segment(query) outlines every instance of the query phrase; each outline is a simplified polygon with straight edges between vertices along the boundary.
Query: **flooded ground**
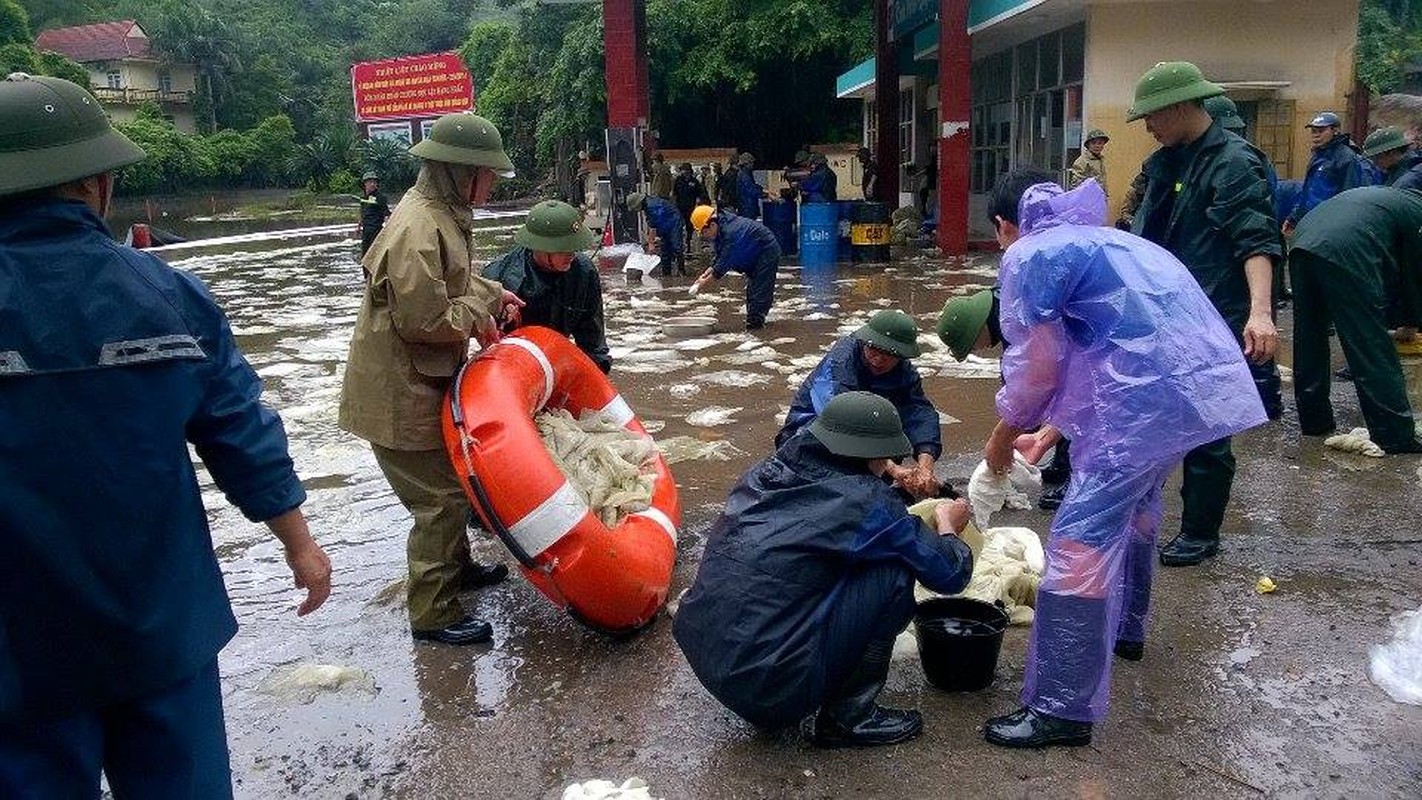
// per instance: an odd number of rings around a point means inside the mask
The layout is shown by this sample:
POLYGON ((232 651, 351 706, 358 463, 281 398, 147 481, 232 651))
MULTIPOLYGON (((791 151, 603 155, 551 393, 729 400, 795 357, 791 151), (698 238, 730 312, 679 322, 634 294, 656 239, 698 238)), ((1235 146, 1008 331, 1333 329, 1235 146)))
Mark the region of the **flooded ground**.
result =
MULTIPOLYGON (((365 445, 336 429, 336 399, 361 287, 353 240, 324 233, 167 252, 168 258, 205 279, 230 316, 239 341, 286 421, 294 457, 311 496, 305 512, 335 565, 335 593, 321 612, 300 621, 280 548, 263 528, 246 523, 208 482, 205 491, 218 551, 242 629, 221 658, 235 785, 238 797, 556 797, 571 780, 641 776, 664 798, 1255 796, 1415 797, 1422 793, 1422 709, 1392 704, 1366 677, 1367 649, 1388 637, 1390 615, 1422 605, 1422 459, 1370 459, 1327 452, 1314 440, 1301 442, 1293 416, 1238 439, 1239 472, 1222 555, 1203 568, 1159 572, 1156 612, 1144 662, 1116 664, 1111 716, 1088 749, 1009 753, 983 743, 979 726, 987 716, 1016 709, 1025 645, 1024 630, 1009 631, 993 688, 973 695, 948 695, 928 687, 915 661, 896 661, 885 701, 923 709, 928 733, 913 743, 879 750, 824 752, 792 733, 756 733, 706 695, 680 657, 665 619, 631 641, 613 642, 576 625, 519 578, 465 599, 495 626, 494 643, 467 649, 411 643, 397 582, 404 574, 407 515, 385 485, 365 445), (291 666, 311 662, 356 668, 370 678, 312 698, 268 693, 263 682, 291 666), (1255 594, 1255 581, 1266 574, 1279 585, 1275 594, 1255 594)), ((782 270, 769 326, 754 337, 742 333, 742 283, 734 276, 698 298, 687 297, 685 278, 628 285, 619 273, 604 276, 615 381, 643 419, 665 423, 657 436, 716 443, 729 460, 689 460, 674 465, 686 515, 674 593, 693 577, 707 528, 735 477, 765 454, 793 389, 835 338, 881 307, 900 307, 929 327, 946 298, 992 283, 995 259, 982 255, 963 264, 905 259, 888 268, 843 266, 833 271, 782 270), (666 341, 659 324, 669 314, 714 314, 724 332, 696 340, 666 341)), ((943 474, 964 485, 991 424, 996 364, 953 365, 936 346, 920 362, 928 392, 945 416, 943 474)), ((485 256, 510 245, 513 221, 493 219, 478 235, 485 256)), ((1351 384, 1336 389, 1343 428, 1360 423, 1351 384)), ((1003 519, 1045 532, 1049 515, 1031 510, 1003 519)), ((478 540, 477 557, 514 563, 495 541, 478 540)), ((1178 527, 1179 500, 1171 487, 1164 532, 1178 527)))

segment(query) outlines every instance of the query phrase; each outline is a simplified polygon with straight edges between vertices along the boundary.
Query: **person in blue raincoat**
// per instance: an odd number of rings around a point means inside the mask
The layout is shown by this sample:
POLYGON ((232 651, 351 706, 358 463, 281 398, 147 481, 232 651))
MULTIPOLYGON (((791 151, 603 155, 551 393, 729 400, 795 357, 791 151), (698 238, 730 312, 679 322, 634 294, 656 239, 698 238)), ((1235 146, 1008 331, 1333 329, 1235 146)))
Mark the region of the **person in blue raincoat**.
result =
POLYGON ((116 170, 143 160, 145 153, 115 129, 87 89, 60 79, 14 73, 0 85, 0 369, 0 608, 0 798, 98 798, 102 772, 118 798, 231 798, 232 788, 217 655, 238 630, 217 559, 190 446, 224 496, 250 521, 264 523, 281 542, 296 585, 308 590, 296 613, 303 616, 321 606, 331 591, 331 562, 310 534, 301 507, 307 496, 292 464, 282 421, 261 399, 262 383, 239 349, 229 322, 202 281, 150 254, 115 243, 103 220, 111 205, 116 170))
POLYGON ((763 728, 789 727, 815 711, 814 742, 825 747, 895 744, 915 737, 923 730, 919 712, 882 708, 874 702, 888 677, 893 641, 913 617, 915 580, 942 594, 960 592, 971 576, 972 552, 956 535, 967 524, 968 508, 962 500, 939 504, 934 515, 939 536, 909 511, 879 475, 911 448, 889 401, 865 391, 834 396, 819 417, 741 477, 712 527, 695 581, 680 604, 672 633, 699 680, 715 698, 742 717, 763 728))
POLYGON ((1341 122, 1336 113, 1326 111, 1318 114, 1308 124, 1313 151, 1299 195, 1283 223, 1284 234, 1290 234, 1304 215, 1326 200, 1348 189, 1376 184, 1376 172, 1347 134, 1340 131, 1341 122))
POLYGON ((809 154, 808 163, 811 168, 808 174, 797 182, 797 187, 802 197, 802 202, 811 203, 837 202, 837 177, 828 164, 826 157, 820 153, 809 154))
POLYGON ((752 219, 759 219, 761 215, 761 201, 766 195, 765 189, 754 178, 754 157, 748 153, 742 153, 737 160, 738 165, 736 183, 739 201, 738 206, 738 215, 752 219))
POLYGON ((1000 327, 1008 344, 1002 359, 1004 383, 996 398, 1000 421, 985 445, 986 462, 995 472, 1007 472, 1016 447, 1034 461, 1063 433, 1072 439, 1072 475, 1065 499, 1053 520, 1027 657, 1022 710, 987 721, 985 736, 993 744, 1017 748, 1085 744, 1107 709, 1112 653, 1133 661, 1143 656, 1163 483, 1190 449, 1265 423, 1266 417, 1236 337, 1182 262, 1158 245, 1103 225, 1106 196, 1093 181, 1067 193, 1055 183, 1026 184, 1039 178, 1029 171, 1015 171, 999 179, 988 209, 1004 252, 1000 274, 1000 327))
POLYGON ((757 330, 763 327, 773 302, 774 283, 781 253, 779 244, 773 232, 760 222, 725 211, 717 211, 708 206, 698 206, 692 213, 692 224, 702 239, 713 243, 715 254, 713 265, 701 274, 694 283, 692 292, 698 292, 710 282, 721 278, 731 271, 742 272, 746 277, 746 330, 757 330))
POLYGON ((686 276, 685 258, 686 242, 684 238, 686 222, 678 209, 671 201, 638 193, 629 193, 625 201, 627 209, 633 212, 642 211, 656 236, 658 253, 660 257, 659 265, 663 276, 672 276, 674 266, 678 274, 686 276))
POLYGON ((797 432, 815 419, 833 397, 848 391, 867 391, 888 399, 897 411, 905 432, 913 447, 915 465, 911 468, 893 464, 887 476, 912 496, 922 499, 937 496, 941 487, 934 474, 934 466, 942 451, 939 413, 924 393, 920 375, 910 360, 922 354, 917 342, 917 327, 912 317, 898 310, 880 310, 851 335, 840 338, 800 386, 786 415, 785 422, 775 439, 776 448, 782 446, 797 432))

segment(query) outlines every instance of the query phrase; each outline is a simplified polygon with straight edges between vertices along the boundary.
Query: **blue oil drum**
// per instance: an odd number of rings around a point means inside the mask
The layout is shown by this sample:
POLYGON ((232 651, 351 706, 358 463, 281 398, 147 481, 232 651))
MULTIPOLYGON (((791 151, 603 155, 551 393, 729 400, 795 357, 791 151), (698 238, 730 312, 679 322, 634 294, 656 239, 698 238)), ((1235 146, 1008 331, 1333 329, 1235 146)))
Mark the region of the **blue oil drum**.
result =
POLYGON ((762 203, 763 223, 774 233, 784 255, 794 255, 798 248, 798 238, 796 232, 796 203, 792 200, 775 200, 762 203))
POLYGON ((803 266, 818 266, 834 264, 837 260, 840 220, 840 211, 838 203, 805 203, 800 208, 800 261, 803 266))

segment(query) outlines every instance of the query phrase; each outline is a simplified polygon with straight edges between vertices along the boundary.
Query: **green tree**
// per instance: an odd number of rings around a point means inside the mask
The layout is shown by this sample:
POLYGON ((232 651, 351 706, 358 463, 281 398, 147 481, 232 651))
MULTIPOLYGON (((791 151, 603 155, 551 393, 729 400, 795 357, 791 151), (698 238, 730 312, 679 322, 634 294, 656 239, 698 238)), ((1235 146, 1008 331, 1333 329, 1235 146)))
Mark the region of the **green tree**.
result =
POLYGON ((210 9, 198 3, 181 0, 167 0, 149 13, 144 27, 152 39, 155 52, 171 63, 192 63, 197 70, 199 102, 209 132, 217 128, 216 109, 228 88, 228 78, 242 69, 238 45, 228 28, 210 9))
POLYGON ((284 115, 277 115, 266 118, 247 134, 252 150, 247 179, 254 185, 261 186, 282 185, 281 180, 285 167, 296 151, 296 132, 290 119, 284 115))
POLYGON ((119 183, 126 193, 174 192, 201 185, 211 178, 213 169, 196 137, 185 135, 164 119, 141 118, 115 125, 121 132, 146 152, 147 159, 120 170, 119 183))
POLYGON ((1394 91, 1402 85, 1407 67, 1422 56, 1422 33, 1419 29, 1422 16, 1409 0, 1365 0, 1360 10, 1358 41, 1355 57, 1357 78, 1374 93, 1383 94, 1394 91))
POLYGON ((88 72, 83 66, 63 55, 55 52, 40 52, 36 57, 36 65, 40 74, 61 78, 70 81, 86 88, 91 88, 91 80, 88 72))
POLYGON ((207 162, 212 166, 212 178, 219 183, 228 186, 237 186, 247 177, 257 150, 246 134, 230 129, 226 129, 200 139, 199 146, 207 162))

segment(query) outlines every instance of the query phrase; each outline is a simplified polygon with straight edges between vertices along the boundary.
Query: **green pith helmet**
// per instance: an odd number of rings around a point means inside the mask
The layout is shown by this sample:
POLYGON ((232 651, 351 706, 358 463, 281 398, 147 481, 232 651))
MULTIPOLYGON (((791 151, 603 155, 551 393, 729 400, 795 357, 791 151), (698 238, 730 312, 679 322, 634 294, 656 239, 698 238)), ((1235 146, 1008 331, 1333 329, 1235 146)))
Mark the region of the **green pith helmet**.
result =
POLYGON ((1128 110, 1127 121, 1135 121, 1149 114, 1179 103, 1216 96, 1225 93, 1223 88, 1205 79, 1198 67, 1190 62, 1160 62, 1145 73, 1137 84, 1133 103, 1128 110))
POLYGON ((1409 147, 1402 131, 1398 128, 1389 126, 1374 131, 1368 135, 1364 142, 1364 155, 1370 158, 1394 150, 1409 147))
POLYGON ((1092 141, 1099 139, 1105 140, 1109 142, 1110 138, 1102 129, 1091 129, 1088 132, 1083 142, 1088 144, 1092 141))
POLYGON ((811 434, 832 453, 846 457, 870 459, 904 457, 912 451, 912 445, 904 434, 901 421, 897 411, 889 400, 869 392, 853 391, 839 394, 830 399, 816 419, 808 427, 811 434))
POLYGON ((646 199, 646 195, 639 192, 628 193, 625 199, 625 207, 630 211, 635 211, 639 210, 644 206, 646 199))
POLYGON ((749 153, 741 153, 737 159, 737 164, 741 166, 753 166, 755 161, 754 156, 749 153))
POLYGON ((74 83, 58 78, 13 73, 0 82, 0 197, 61 185, 139 162, 146 157, 144 151, 114 129, 99 104, 89 92, 74 83))
POLYGON ((361 178, 362 181, 380 181, 380 176, 374 171, 366 171, 361 178))
POLYGON ((1246 122, 1239 116, 1237 106, 1231 99, 1224 95, 1219 95, 1205 99, 1202 106, 1220 126, 1228 130, 1242 130, 1246 128, 1246 122))
POLYGON ((524 225, 516 232, 514 239, 517 244, 538 252, 563 253, 574 253, 592 247, 597 238, 583 223, 580 212, 569 204, 560 201, 550 200, 538 203, 531 209, 524 225))
POLYGON ((895 310, 882 310, 875 313, 866 324, 859 328, 853 335, 855 339, 902 358, 917 358, 922 351, 917 343, 918 330, 913 318, 903 312, 895 310))
POLYGON ((490 121, 471 112, 459 112, 441 117, 434 123, 427 137, 410 148, 410 153, 422 159, 447 163, 486 167, 503 177, 514 177, 514 165, 504 151, 501 134, 490 121))
POLYGON ((937 326, 938 337, 948 346, 955 360, 962 361, 967 357, 990 315, 993 301, 991 290, 984 290, 970 296, 953 298, 946 303, 940 315, 937 326))
POLYGON ((824 154, 816 152, 809 155, 808 160, 808 164, 815 166, 827 164, 827 158, 824 154))
POLYGON ((808 151, 801 149, 803 150, 797 150, 793 158, 793 164, 803 164, 809 161, 811 155, 808 151))

